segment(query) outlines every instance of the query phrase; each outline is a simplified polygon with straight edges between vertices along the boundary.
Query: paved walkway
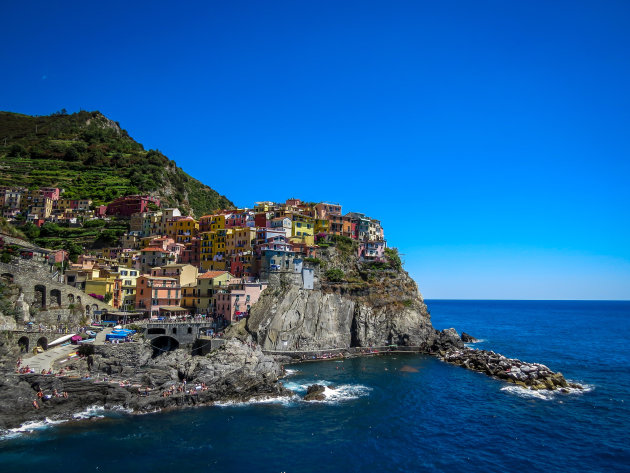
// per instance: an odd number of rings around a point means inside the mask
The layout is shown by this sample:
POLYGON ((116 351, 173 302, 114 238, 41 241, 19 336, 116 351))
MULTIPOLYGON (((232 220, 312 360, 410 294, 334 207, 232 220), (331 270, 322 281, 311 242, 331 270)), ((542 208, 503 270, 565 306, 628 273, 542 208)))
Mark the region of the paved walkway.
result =
POLYGON ((65 358, 71 353, 77 350, 78 346, 69 344, 71 345, 53 347, 41 353, 26 359, 23 359, 22 366, 28 365, 33 368, 35 373, 39 374, 43 370, 47 370, 51 369, 53 362, 61 358, 65 358))
POLYGON ((114 328, 109 327, 108 328, 104 328, 101 332, 97 333, 97 335, 94 342, 95 345, 102 345, 104 344, 106 339, 106 335, 110 333, 113 329, 114 328))

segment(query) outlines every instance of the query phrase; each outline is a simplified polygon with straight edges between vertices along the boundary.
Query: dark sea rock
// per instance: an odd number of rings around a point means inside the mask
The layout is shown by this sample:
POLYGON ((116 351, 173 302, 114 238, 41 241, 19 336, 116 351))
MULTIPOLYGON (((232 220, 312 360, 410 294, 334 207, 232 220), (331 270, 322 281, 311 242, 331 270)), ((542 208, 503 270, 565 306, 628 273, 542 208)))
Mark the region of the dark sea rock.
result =
POLYGON ((580 384, 567 382, 561 373, 551 371, 547 366, 536 363, 527 363, 517 359, 511 359, 492 351, 480 350, 465 347, 463 348, 451 348, 439 354, 439 358, 449 363, 459 365, 471 370, 481 372, 498 379, 534 390, 552 390, 573 388, 578 389, 584 389, 580 384))
POLYGON ((307 388, 307 392, 304 397, 304 401, 321 401, 326 399, 324 394, 325 390, 325 386, 317 384, 313 384, 307 388))
POLYGON ((434 354, 442 354, 451 349, 456 348, 463 348, 464 344, 456 330, 453 328, 449 328, 441 331, 435 330, 435 337, 429 351, 434 354))
POLYGON ((477 343, 479 340, 474 337, 473 337, 465 332, 462 332, 461 336, 461 340, 465 343, 477 343))

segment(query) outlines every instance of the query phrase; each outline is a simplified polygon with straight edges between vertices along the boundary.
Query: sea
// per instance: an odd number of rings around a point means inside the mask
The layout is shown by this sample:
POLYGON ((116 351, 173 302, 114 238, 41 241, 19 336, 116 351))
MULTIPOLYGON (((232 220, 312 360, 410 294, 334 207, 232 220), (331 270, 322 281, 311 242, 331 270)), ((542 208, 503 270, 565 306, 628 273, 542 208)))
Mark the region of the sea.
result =
POLYGON ((436 329, 453 327, 482 340, 474 346, 532 362, 542 363, 586 387, 583 392, 561 393, 531 392, 424 355, 396 354, 337 361, 323 361, 287 366, 290 374, 282 382, 302 395, 310 384, 317 383, 327 385, 325 401, 308 403, 295 398, 197 408, 134 416, 123 411, 105 412, 97 406, 79 415, 83 421, 32 425, 3 434, 0 440, 0 472, 136 471, 278 472, 615 472, 630 471, 630 302, 602 301, 484 301, 426 300, 436 329))

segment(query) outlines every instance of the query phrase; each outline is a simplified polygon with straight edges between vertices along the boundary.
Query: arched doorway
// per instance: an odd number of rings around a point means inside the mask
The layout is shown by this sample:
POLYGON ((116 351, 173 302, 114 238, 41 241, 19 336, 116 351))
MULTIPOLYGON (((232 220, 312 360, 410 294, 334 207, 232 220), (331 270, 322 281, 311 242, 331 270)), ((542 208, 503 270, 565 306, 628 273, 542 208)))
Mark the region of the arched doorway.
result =
POLYGON ((61 307, 62 302, 60 301, 62 300, 61 295, 61 291, 57 289, 52 289, 50 292, 50 301, 51 305, 59 307, 61 307))
POLYGON ((37 307, 44 308, 46 307, 46 287, 43 285, 38 285, 40 284, 34 286, 34 303, 33 305, 37 307))
POLYGON ((20 348, 20 352, 24 353, 28 352, 29 348, 30 341, 28 337, 24 336, 22 336, 18 341, 18 345, 20 348))
POLYGON ((47 349, 47 344, 48 342, 46 337, 40 337, 37 341, 37 345, 41 347, 45 350, 47 349))

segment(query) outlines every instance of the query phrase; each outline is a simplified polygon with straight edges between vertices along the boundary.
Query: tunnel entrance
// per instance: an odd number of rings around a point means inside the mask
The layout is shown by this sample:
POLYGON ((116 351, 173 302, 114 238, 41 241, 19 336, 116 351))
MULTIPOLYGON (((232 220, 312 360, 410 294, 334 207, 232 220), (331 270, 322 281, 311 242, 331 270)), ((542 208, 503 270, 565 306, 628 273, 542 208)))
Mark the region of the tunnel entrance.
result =
POLYGON ((151 345, 153 349, 153 357, 160 355, 162 353, 172 351, 179 348, 179 343, 176 339, 169 336, 161 336, 155 338, 151 341, 151 345))
POLYGON ((46 337, 40 337, 37 341, 37 345, 41 347, 43 350, 47 350, 48 346, 47 344, 48 342, 46 337))
POLYGON ((28 337, 24 336, 18 340, 18 345, 20 348, 21 353, 23 353, 28 352, 29 348, 30 341, 28 337))

